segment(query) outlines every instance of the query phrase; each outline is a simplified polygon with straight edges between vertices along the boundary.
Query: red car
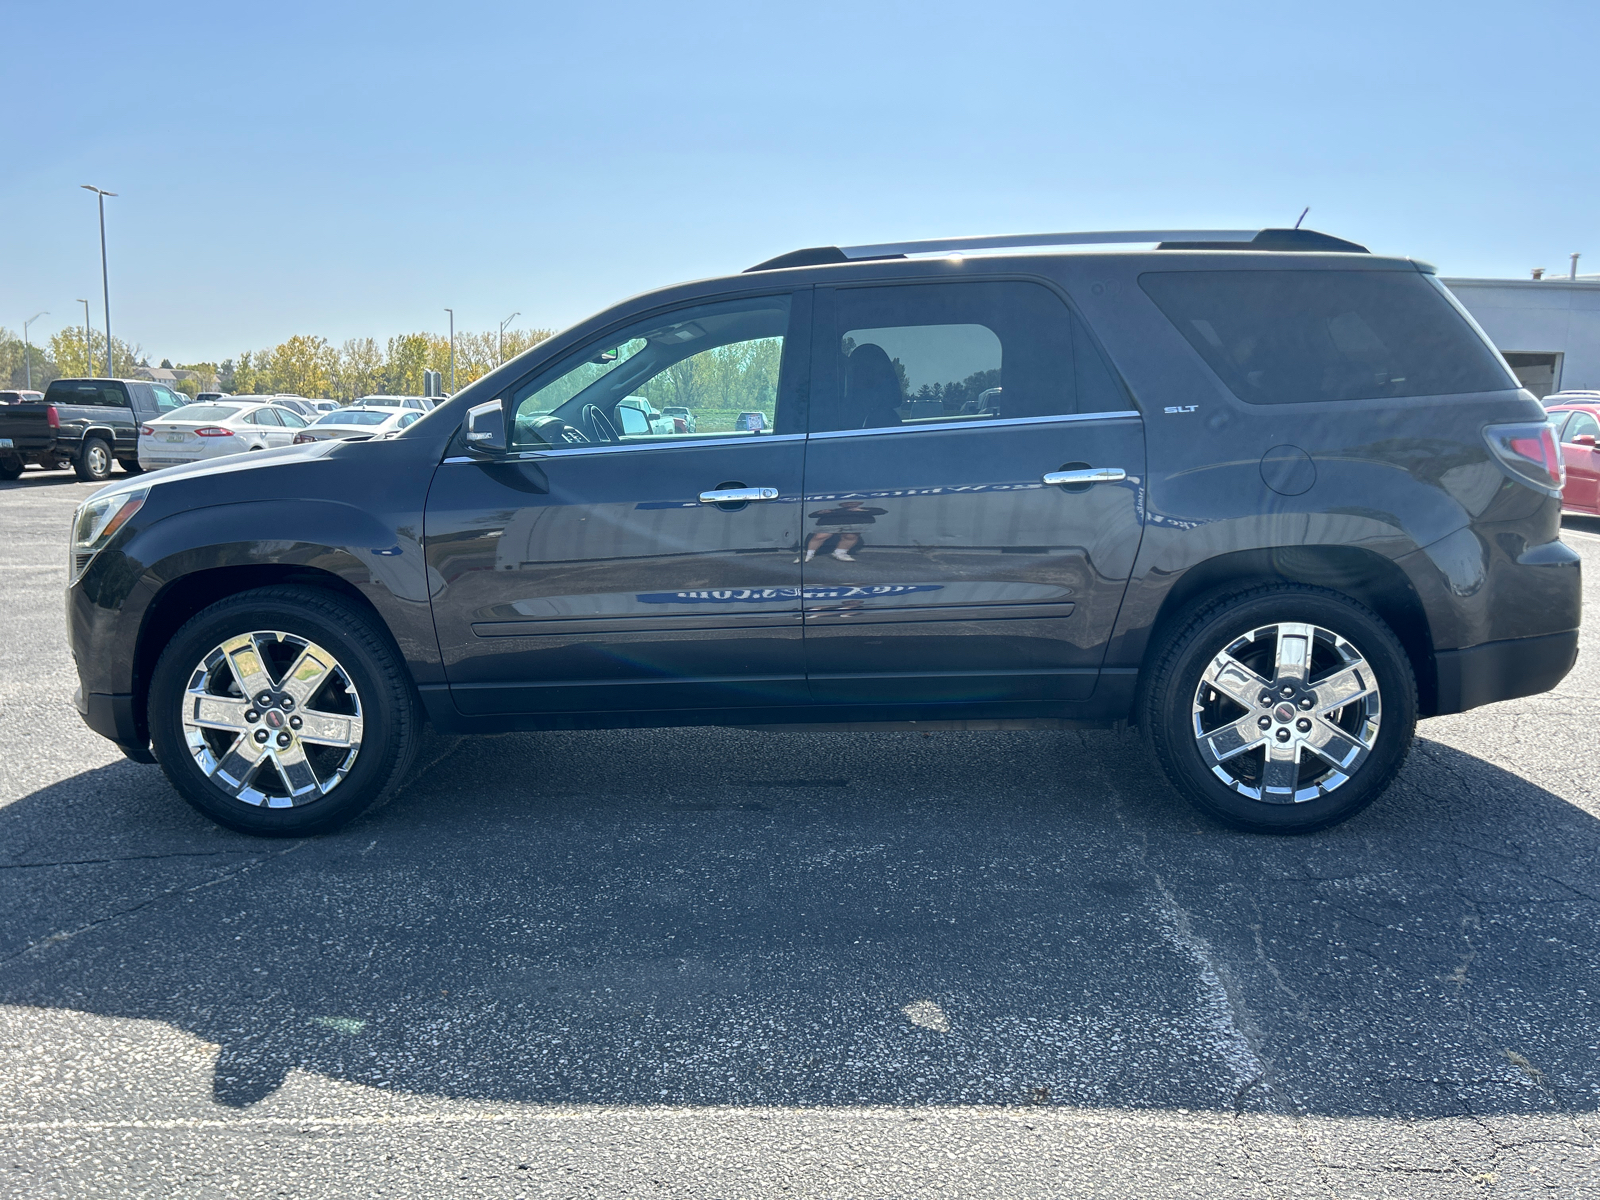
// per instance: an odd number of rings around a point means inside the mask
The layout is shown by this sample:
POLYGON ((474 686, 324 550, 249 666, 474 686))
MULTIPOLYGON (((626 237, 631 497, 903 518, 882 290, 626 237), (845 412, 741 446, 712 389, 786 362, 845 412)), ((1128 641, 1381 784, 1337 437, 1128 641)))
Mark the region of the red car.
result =
POLYGON ((1596 447, 1600 439, 1600 397, 1593 402, 1561 404, 1548 409, 1548 417, 1555 428, 1566 473, 1566 480, 1562 495, 1562 510, 1600 516, 1600 450, 1596 447))

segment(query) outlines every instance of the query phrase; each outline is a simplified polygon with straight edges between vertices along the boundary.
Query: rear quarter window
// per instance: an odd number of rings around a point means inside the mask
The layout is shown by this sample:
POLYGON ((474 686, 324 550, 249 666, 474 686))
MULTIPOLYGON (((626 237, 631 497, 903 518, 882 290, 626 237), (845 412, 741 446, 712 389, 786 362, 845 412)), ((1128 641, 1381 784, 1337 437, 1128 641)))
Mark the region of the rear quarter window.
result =
POLYGON ((1234 270, 1145 273, 1138 279, 1143 289, 1239 400, 1257 405, 1409 397, 1512 389, 1519 386, 1498 357, 1431 278, 1410 271, 1234 270))

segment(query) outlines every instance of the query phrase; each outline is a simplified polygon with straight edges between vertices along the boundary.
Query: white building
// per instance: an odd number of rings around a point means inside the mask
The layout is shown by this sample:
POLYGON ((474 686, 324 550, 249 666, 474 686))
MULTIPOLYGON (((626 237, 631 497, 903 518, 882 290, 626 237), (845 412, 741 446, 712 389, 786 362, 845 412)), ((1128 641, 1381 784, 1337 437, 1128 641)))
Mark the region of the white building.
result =
POLYGON ((1499 348, 1525 387, 1541 398, 1552 392, 1567 389, 1600 389, 1600 278, 1559 278, 1532 280, 1447 278, 1443 280, 1499 348))

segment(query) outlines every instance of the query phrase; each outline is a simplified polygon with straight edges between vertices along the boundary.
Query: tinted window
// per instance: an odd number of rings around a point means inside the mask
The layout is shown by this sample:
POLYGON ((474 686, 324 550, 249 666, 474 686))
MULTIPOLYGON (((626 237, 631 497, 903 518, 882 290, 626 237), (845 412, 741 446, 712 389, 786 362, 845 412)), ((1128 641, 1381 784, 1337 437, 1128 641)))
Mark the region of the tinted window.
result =
POLYGON ((1584 434, 1600 439, 1600 423, 1595 417, 1588 413, 1579 411, 1572 415, 1561 435, 1561 441, 1569 443, 1573 442, 1577 436, 1584 434))
POLYGON ((820 374, 811 417, 812 431, 899 427, 1070 414, 1081 410, 1110 411, 1129 407, 1107 368, 1066 304, 1044 287, 1026 282, 913 285, 837 290, 831 343, 836 349, 832 381, 820 374), (1075 372, 1075 356, 1083 363, 1075 372))
POLYGON ((274 410, 282 424, 290 428, 303 428, 308 422, 294 410, 279 408, 274 410))
POLYGON ((264 426, 280 426, 284 423, 280 419, 279 411, 272 408, 264 408, 256 411, 254 418, 256 424, 264 426))
POLYGON ((1361 271, 1239 270, 1235 271, 1146 273, 1139 284, 1236 396, 1247 402, 1265 404, 1420 396, 1509 389, 1517 386, 1497 357, 1428 277, 1409 271, 1361 271))
POLYGON ((236 406, 218 405, 190 405, 175 410, 162 417, 166 420, 201 422, 209 422, 229 419, 241 410, 236 406))
POLYGON ((128 407, 126 397, 119 383, 85 380, 56 380, 49 384, 43 399, 48 403, 128 407))
POLYGON ((528 448, 610 440, 613 434, 623 443, 664 442, 680 436, 675 422, 660 411, 667 406, 686 409, 696 417, 696 437, 748 437, 777 431, 800 432, 800 420, 782 399, 781 373, 790 315, 789 296, 764 296, 679 310, 623 329, 513 390, 513 445, 528 448), (609 430, 593 421, 591 409, 598 411, 609 430), (574 442, 570 430, 582 437, 574 442))
POLYGON ((335 411, 320 418, 316 423, 320 425, 373 426, 381 424, 394 414, 392 410, 374 409, 335 411))
POLYGON ((190 403, 186 397, 174 393, 170 390, 160 385, 153 384, 149 387, 155 396, 157 411, 161 413, 169 412, 190 403))

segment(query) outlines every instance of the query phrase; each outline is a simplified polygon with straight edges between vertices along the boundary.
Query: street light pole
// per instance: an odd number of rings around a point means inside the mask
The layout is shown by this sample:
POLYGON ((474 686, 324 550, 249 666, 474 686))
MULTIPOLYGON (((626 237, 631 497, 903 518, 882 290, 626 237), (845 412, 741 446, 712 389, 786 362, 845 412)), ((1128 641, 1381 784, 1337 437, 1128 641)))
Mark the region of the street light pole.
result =
MULTIPOLYGON (((113 366, 112 336, 109 312, 109 292, 104 215, 104 199, 108 196, 114 197, 118 195, 91 185, 80 185, 83 189, 93 191, 98 197, 105 319, 107 346, 105 351, 106 377, 112 377, 114 373, 113 366)), ((89 369, 92 375, 92 360, 89 369)))
POLYGON ((49 315, 48 312, 39 312, 23 323, 25 352, 25 365, 27 382, 26 387, 32 391, 31 374, 31 350, 28 340, 28 327, 42 316, 49 315))
POLYGON ((89 301, 81 298, 74 301, 84 305, 85 311, 85 339, 86 373, 92 377, 92 350, 90 320, 89 301))
POLYGON ((503 336, 507 325, 521 314, 518 311, 499 323, 499 334, 497 342, 497 353, 498 365, 504 363, 503 348, 503 336))
POLYGON ((456 390, 455 369, 455 350, 453 312, 453 308, 444 308, 450 317, 450 345, 449 360, 450 382, 450 394, 454 394, 456 390))

